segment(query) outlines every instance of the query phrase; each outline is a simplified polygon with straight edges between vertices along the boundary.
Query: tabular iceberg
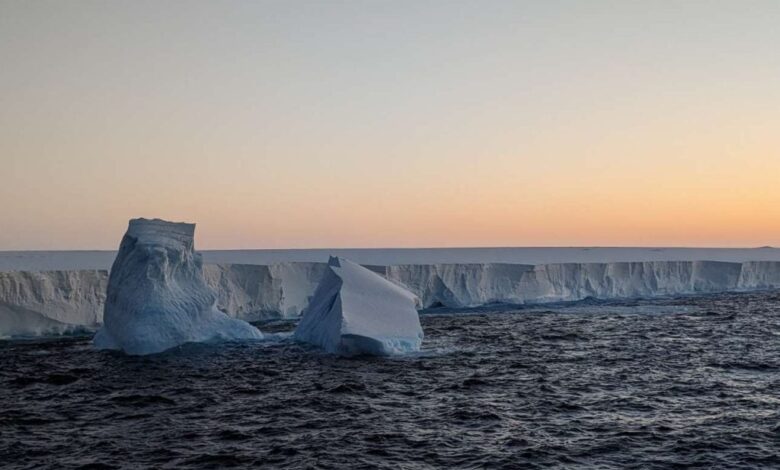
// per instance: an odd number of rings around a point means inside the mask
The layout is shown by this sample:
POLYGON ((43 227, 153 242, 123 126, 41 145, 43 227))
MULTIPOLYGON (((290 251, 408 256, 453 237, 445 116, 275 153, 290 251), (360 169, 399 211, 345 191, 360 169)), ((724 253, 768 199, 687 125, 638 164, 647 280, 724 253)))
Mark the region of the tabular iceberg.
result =
POLYGON ((194 224, 173 223, 160 220, 132 219, 110 272, 102 327, 95 336, 94 345, 101 349, 119 349, 129 354, 140 355, 157 353, 188 342, 199 342, 215 340, 262 339, 260 331, 243 321, 229 317, 215 308, 216 296, 205 283, 201 257, 194 249, 194 224))
MULTIPOLYGON (((456 308, 475 307, 492 303, 527 304, 581 300, 588 297, 610 299, 760 290, 780 288, 780 261, 729 262, 706 261, 648 261, 640 262, 544 264, 536 265, 498 264, 470 264, 394 265, 368 268, 391 281, 410 291, 420 299, 419 309, 441 306, 456 308)), ((16 310, 13 319, 0 308, 0 327, 0 336, 43 334, 57 329, 41 329, 36 321, 19 321, 22 315, 34 314, 63 323, 93 329, 102 325, 109 274, 106 270, 66 270, 35 272, 0 272, 0 307, 16 310)), ((223 264, 202 266, 206 285, 215 291, 218 309, 229 316, 251 321, 272 318, 297 318, 308 305, 320 281, 329 269, 326 263, 293 262, 268 265, 223 264)))
POLYGON ((96 328, 102 321, 108 277, 108 272, 101 270, 72 270, 74 271, 12 272, 0 272, 0 304, 16 307, 32 312, 61 323, 74 324, 96 328))
POLYGON ((327 263, 280 263, 269 265, 246 265, 242 264, 224 265, 204 265, 204 274, 206 282, 217 294, 217 307, 228 315, 252 321, 274 318, 298 318, 309 302, 327 268, 327 263))
POLYGON ((47 336, 53 336, 84 331, 83 327, 57 321, 46 317, 40 313, 2 302, 0 302, 0 338, 47 336))
POLYGON ((296 340, 320 346, 329 353, 344 355, 368 354, 375 355, 388 355, 419 351, 423 337, 423 333, 415 306, 416 298, 413 294, 364 267, 342 258, 331 257, 324 277, 321 281, 294 334, 296 340))

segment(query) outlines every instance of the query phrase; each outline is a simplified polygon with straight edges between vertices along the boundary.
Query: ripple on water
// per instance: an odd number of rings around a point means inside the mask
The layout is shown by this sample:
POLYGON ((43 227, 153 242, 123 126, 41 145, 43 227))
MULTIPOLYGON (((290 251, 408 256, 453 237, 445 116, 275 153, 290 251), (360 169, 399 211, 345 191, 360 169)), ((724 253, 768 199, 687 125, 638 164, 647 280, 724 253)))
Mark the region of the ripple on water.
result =
POLYGON ((498 306, 455 313, 439 310, 421 317, 427 335, 422 353, 398 358, 336 358, 290 341, 291 321, 261 324, 271 334, 268 341, 214 345, 188 345, 161 355, 141 358, 91 350, 89 336, 33 341, 0 341, 0 454, 6 467, 136 468, 141 467, 210 468, 254 466, 397 468, 401 467, 486 468, 548 467, 663 468, 687 466, 745 468, 780 466, 780 295, 775 292, 622 302, 603 302, 523 308, 498 306))

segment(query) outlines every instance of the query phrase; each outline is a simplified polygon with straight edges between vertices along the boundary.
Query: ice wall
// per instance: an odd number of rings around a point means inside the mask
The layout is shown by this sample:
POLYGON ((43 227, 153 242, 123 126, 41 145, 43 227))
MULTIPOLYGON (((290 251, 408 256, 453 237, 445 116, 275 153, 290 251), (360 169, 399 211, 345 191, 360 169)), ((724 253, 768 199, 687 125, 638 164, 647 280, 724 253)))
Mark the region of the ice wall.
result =
POLYGON ((536 303, 580 300, 588 297, 601 298, 627 298, 700 293, 735 290, 738 284, 741 268, 740 263, 696 262, 646 262, 624 263, 556 264, 535 266, 534 269, 524 274, 519 291, 519 303, 536 303))
POLYGON ((307 305, 327 267, 326 263, 279 263, 270 265, 204 265, 204 274, 206 282, 217 294, 217 307, 222 311, 234 316, 252 321, 271 318, 297 318, 307 305))
POLYGON ((95 336, 94 345, 101 349, 119 349, 129 354, 140 355, 157 353, 188 342, 243 339, 259 339, 263 336, 256 328, 241 320, 232 318, 215 308, 216 295, 205 283, 200 255, 194 251, 194 224, 174 223, 159 220, 133 219, 130 223, 112 267, 108 283, 103 326, 95 336))
POLYGON ((742 263, 739 281, 737 286, 737 290, 751 290, 776 288, 780 287, 780 262, 772 261, 758 261, 742 263))
POLYGON ((511 264, 432 264, 430 265, 395 265, 386 267, 384 275, 390 280, 409 289, 418 296, 421 302, 419 307, 426 308, 437 306, 460 307, 476 306, 491 303, 522 303, 520 291, 524 275, 533 270, 534 266, 511 264))
POLYGON ((24 311, 33 312, 50 319, 63 323, 91 326, 101 324, 108 280, 108 272, 103 270, 73 270, 75 271, 11 272, 0 272, 0 302, 23 309, 24 311))
MULTIPOLYGON (((581 300, 588 297, 610 299, 780 288, 780 262, 767 261, 740 263, 701 261, 644 262, 596 263, 573 263, 534 265, 502 264, 446 264, 371 266, 370 269, 414 293, 420 300, 419 308, 441 307, 473 307, 493 303, 522 304, 581 300)), ((205 269, 207 281, 218 293, 218 307, 231 315, 252 319, 275 317, 293 318, 298 316, 306 306, 326 268, 326 263, 281 263, 272 265, 207 265, 205 269)))
POLYGON ((85 329, 81 326, 63 323, 46 317, 39 313, 16 305, 0 302, 0 338, 28 337, 43 336, 53 336, 82 331, 85 329))
MULTIPOLYGON (((493 303, 509 303, 522 304, 580 300, 586 298, 623 298, 780 288, 780 261, 759 261, 740 263, 701 261, 649 261, 645 262, 544 264, 540 265, 496 264, 431 264, 376 266, 369 268, 416 294, 420 300, 419 308, 430 308, 439 305, 449 307, 471 307, 493 303)), ((214 290, 218 309, 234 317, 254 320, 275 317, 296 318, 307 305, 326 269, 326 264, 305 262, 264 265, 220 264, 203 266, 205 283, 214 290)), ((108 280, 107 271, 47 271, 43 272, 0 272, 0 303, 20 308, 60 322, 81 325, 93 325, 102 321, 102 312, 108 280)))
POLYGON ((580 300, 590 297, 604 299, 645 297, 760 289, 780 287, 780 262, 735 263, 702 261, 686 262, 679 261, 667 262, 645 262, 544 264, 535 266, 498 264, 468 265, 408 265, 387 267, 386 278, 407 287, 420 297, 422 309, 436 306, 459 307, 471 307, 494 303, 528 304, 580 300))

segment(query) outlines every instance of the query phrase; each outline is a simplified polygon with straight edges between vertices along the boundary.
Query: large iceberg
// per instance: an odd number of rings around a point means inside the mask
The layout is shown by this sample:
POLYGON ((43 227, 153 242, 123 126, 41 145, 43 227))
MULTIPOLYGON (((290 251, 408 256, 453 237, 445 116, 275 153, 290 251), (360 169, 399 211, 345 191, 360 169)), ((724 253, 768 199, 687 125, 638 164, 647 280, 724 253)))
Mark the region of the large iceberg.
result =
MULTIPOLYGON (((532 265, 489 263, 477 264, 425 264, 374 266, 369 269, 415 294, 420 300, 419 308, 443 306, 455 308, 474 307, 493 303, 526 304, 581 300, 587 298, 611 299, 747 291, 780 288, 780 262, 767 260, 748 262, 692 261, 662 261, 542 264, 532 265)), ((235 264, 205 264, 203 270, 206 285, 215 292, 217 308, 229 316, 251 321, 272 318, 298 318, 312 299, 319 283, 329 268, 326 263, 302 262, 286 262, 267 265, 235 264)), ((34 313, 57 322, 94 329, 102 324, 109 275, 108 270, 0 271, 0 304, 19 312, 34 313)), ((36 322, 13 322, 16 326, 10 329, 11 315, 1 310, 0 335, 23 334, 33 335, 50 330, 40 328, 36 322), (25 333, 24 324, 36 325, 25 333)))
POLYGON ((326 352, 343 355, 369 354, 374 355, 388 355, 419 351, 423 337, 423 333, 416 308, 416 297, 408 291, 366 268, 342 258, 331 257, 326 271, 293 336, 296 340, 321 346, 326 352))
POLYGON ((17 307, 29 312, 33 312, 61 323, 74 324, 97 328, 102 321, 108 277, 108 272, 103 270, 70 270, 66 271, 50 271, 32 272, 26 271, 0 272, 0 304, 17 307))
POLYGON ((387 267, 386 278, 407 287, 421 299, 423 309, 438 306, 455 307, 474 307, 492 303, 525 304, 581 300, 589 297, 604 299, 631 298, 751 290, 780 285, 780 263, 736 263, 705 261, 651 261, 645 262, 589 263, 573 263, 530 265, 492 264, 464 265, 399 265, 387 267))
POLYGON ((194 224, 166 222, 162 220, 133 219, 130 223, 110 273, 103 319, 104 325, 95 336, 94 345, 101 349, 118 349, 130 354, 139 355, 157 353, 185 343, 217 340, 262 339, 260 331, 243 321, 229 317, 215 307, 216 296, 205 283, 201 257, 194 249, 194 224))
POLYGON ((232 316, 252 321, 280 318, 298 318, 309 302, 327 268, 327 263, 280 263, 268 265, 230 264, 203 265, 206 282, 217 294, 217 307, 232 316))
POLYGON ((0 338, 28 337, 45 336, 55 336, 72 333, 76 333, 84 331, 84 327, 76 325, 68 324, 51 319, 37 312, 25 309, 15 305, 0 302, 0 338))

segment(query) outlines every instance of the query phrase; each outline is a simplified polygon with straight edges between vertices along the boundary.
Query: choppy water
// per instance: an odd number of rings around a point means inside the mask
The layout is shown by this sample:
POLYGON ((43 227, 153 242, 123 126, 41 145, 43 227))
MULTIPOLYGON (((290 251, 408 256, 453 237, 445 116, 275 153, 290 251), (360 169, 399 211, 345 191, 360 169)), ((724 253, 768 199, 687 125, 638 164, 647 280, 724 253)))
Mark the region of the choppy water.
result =
MULTIPOLYGON (((0 464, 9 468, 118 467, 215 467, 265 465, 270 467, 371 468, 499 468, 536 467, 665 468, 689 466, 731 468, 780 467, 780 292, 619 303, 588 303, 544 309, 499 308, 423 315, 426 351, 420 356, 390 359, 365 358, 339 359, 287 342, 189 346, 156 357, 136 358, 92 350, 87 336, 44 341, 0 341, 0 464)), ((291 323, 263 324, 264 330, 291 330, 291 323)))

